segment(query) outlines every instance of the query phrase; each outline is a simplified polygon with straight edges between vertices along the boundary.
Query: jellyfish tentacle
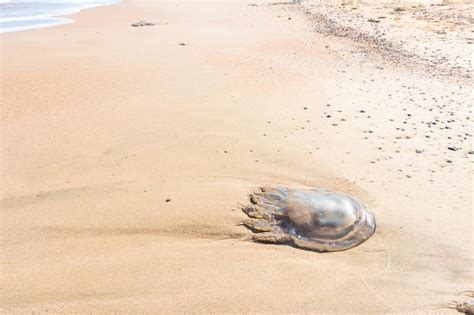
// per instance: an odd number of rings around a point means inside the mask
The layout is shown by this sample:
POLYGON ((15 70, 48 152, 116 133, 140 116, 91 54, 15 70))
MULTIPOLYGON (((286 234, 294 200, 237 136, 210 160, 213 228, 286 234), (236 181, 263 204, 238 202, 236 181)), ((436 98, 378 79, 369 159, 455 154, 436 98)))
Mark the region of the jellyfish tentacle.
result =
POLYGON ((266 202, 266 201, 262 196, 261 194, 255 193, 250 195, 250 200, 252 204, 265 204, 266 202))
POLYGON ((255 194, 261 196, 269 202, 278 204, 279 205, 283 202, 285 202, 287 195, 287 190, 283 188, 262 188, 261 190, 256 192, 255 194))
POLYGON ((272 202, 278 203, 278 204, 284 201, 285 198, 286 197, 281 194, 280 194, 273 191, 271 192, 265 192, 258 195, 260 195, 264 197, 266 199, 272 202))
POLYGON ((247 214, 250 218, 259 219, 265 219, 269 220, 271 219, 273 214, 271 210, 266 209, 257 205, 249 205, 249 206, 242 208, 243 212, 247 214))
POLYGON ((273 191, 276 189, 273 187, 267 186, 263 186, 261 187, 260 187, 256 190, 259 192, 265 192, 263 193, 273 191))
POLYGON ((267 232, 256 234, 253 237, 254 240, 260 242, 269 243, 273 243, 278 244, 287 243, 291 241, 291 237, 290 239, 287 235, 278 229, 272 232, 267 232))
POLYGON ((260 219, 272 220, 279 219, 286 217, 286 213, 283 206, 280 207, 275 205, 269 204, 250 204, 250 205, 242 207, 242 211, 246 214, 251 218, 260 219))
POLYGON ((265 208, 271 209, 271 211, 276 211, 284 206, 285 202, 286 201, 278 196, 274 196, 266 194, 259 193, 255 193, 255 194, 250 195, 250 200, 253 205, 258 205, 265 208))
POLYGON ((275 231, 277 228, 273 223, 268 221, 264 220, 246 219, 248 220, 244 220, 241 224, 250 229, 254 230, 256 233, 267 232, 275 231))
POLYGON ((255 204, 266 205, 273 205, 275 206, 280 204, 281 203, 277 201, 272 199, 273 198, 268 198, 265 194, 261 193, 255 193, 250 195, 250 199, 251 203, 255 204))

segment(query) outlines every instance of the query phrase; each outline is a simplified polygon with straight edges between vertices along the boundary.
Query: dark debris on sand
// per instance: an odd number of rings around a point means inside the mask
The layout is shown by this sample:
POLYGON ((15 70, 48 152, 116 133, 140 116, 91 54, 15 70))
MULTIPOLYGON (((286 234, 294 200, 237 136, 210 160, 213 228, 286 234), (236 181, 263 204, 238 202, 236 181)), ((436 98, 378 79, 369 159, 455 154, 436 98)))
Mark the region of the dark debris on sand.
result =
POLYGON ((130 25, 133 27, 139 27, 148 26, 152 26, 156 25, 155 23, 144 21, 146 20, 141 20, 139 21, 130 25))

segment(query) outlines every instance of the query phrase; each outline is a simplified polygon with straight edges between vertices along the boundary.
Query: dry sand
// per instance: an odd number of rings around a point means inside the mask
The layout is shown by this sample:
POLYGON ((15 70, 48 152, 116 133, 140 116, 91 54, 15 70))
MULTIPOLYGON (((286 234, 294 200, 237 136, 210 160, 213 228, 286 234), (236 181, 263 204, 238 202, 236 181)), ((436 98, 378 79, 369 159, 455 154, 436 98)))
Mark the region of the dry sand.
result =
POLYGON ((2 149, 1 308, 5 313, 52 312, 218 312, 312 313, 347 312, 456 312, 444 307, 452 300, 463 300, 462 292, 473 288, 474 278, 472 179, 471 81, 433 76, 371 54, 351 39, 316 33, 312 14, 297 6, 244 2, 154 2, 134 0, 114 6, 91 9, 74 16, 76 23, 50 28, 2 35, 2 149), (374 236, 362 245, 346 252, 320 254, 284 246, 256 244, 248 241, 249 232, 237 224, 245 217, 238 204, 247 202, 247 193, 262 184, 302 187, 323 186, 350 193, 367 202, 375 211, 379 226, 374 236), (142 19, 160 25, 134 28, 129 25, 142 19))

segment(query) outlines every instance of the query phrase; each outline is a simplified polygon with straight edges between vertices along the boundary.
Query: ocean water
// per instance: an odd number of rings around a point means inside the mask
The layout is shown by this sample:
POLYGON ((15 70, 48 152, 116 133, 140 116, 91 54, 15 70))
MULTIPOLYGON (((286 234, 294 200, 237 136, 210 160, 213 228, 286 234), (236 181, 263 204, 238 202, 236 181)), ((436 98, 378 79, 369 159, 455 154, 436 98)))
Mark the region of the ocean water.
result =
POLYGON ((47 27, 62 24, 73 22, 73 20, 65 17, 58 17, 61 16, 76 13, 84 9, 116 3, 119 0, 0 0, 0 33, 13 32, 43 27, 47 27))

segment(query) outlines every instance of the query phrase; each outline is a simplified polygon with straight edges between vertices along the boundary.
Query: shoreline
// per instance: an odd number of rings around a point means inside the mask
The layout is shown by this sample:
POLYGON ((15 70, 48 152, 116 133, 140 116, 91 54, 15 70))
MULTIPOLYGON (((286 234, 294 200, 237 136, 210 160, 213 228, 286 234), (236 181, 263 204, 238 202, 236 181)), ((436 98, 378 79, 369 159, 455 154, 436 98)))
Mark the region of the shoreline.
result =
MULTIPOLYGON (((32 21, 36 21, 40 18, 47 20, 49 19, 51 21, 40 24, 26 25, 14 27, 15 28, 11 27, 7 30, 0 29, 0 34, 15 33, 25 31, 45 28, 58 26, 66 24, 74 23, 76 21, 71 17, 85 10, 97 8, 107 6, 120 4, 122 2, 119 0, 113 0, 113 2, 107 3, 98 3, 87 7, 71 9, 67 10, 67 12, 37 16, 35 15, 36 20, 32 21)), ((23 21, 30 16, 25 16, 21 17, 16 17, 14 18, 20 19, 14 22, 23 21)), ((8 19, 12 19, 13 17, 7 17, 8 19)))
POLYGON ((472 183, 469 85, 398 66, 379 57, 369 58, 348 39, 318 34, 310 17, 294 6, 253 6, 239 1, 211 3, 175 2, 153 3, 138 0, 82 11, 74 16, 76 23, 0 36, 3 43, 2 177, 5 182, 1 203, 5 218, 1 234, 4 277, 0 289, 3 312, 279 312, 283 313, 359 311, 364 313, 437 311, 456 314, 448 305, 474 282, 472 239, 472 183), (322 255, 285 246, 259 244, 248 241, 249 233, 238 224, 246 217, 238 205, 248 203, 248 194, 261 185, 284 185, 290 187, 327 187, 352 195, 367 203, 375 212, 378 229, 368 241, 352 250, 322 255), (133 29, 129 24, 142 19, 161 24, 133 29))

